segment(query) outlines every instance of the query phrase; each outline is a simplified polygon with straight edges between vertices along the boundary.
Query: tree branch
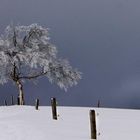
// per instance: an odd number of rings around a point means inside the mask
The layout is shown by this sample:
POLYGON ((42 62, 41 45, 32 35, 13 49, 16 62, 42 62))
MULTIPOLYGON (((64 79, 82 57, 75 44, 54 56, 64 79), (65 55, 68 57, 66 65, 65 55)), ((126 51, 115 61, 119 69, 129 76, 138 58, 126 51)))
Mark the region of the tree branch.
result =
POLYGON ((34 33, 34 30, 30 30, 28 34, 24 36, 23 41, 23 46, 24 48, 26 44, 29 43, 30 38, 31 38, 34 33))
POLYGON ((13 80, 15 81, 19 80, 19 74, 20 74, 18 69, 15 63, 11 65, 13 65, 13 70, 10 75, 13 80))
POLYGON ((19 79, 32 79, 37 78, 44 75, 48 73, 48 71, 44 72, 42 72, 38 74, 34 75, 22 76, 19 77, 19 79))
POLYGON ((17 37, 15 29, 14 29, 13 42, 13 43, 16 48, 17 44, 17 40, 16 37, 17 37))

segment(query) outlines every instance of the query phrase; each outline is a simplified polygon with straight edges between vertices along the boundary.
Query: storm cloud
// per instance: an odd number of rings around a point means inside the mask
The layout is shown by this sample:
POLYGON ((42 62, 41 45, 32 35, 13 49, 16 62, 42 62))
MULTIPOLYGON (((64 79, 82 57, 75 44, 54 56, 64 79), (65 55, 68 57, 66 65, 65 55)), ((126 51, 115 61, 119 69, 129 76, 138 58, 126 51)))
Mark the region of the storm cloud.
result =
MULTIPOLYGON (((82 106, 97 106, 97 101, 100 100, 101 106, 106 107, 138 108, 140 108, 140 31, 140 1, 136 0, 135 1, 129 0, 41 0, 37 1, 33 0, 0 0, 0 33, 2 33, 5 27, 12 22, 15 24, 26 25, 33 23, 37 23, 45 27, 50 28, 50 32, 51 42, 57 46, 58 50, 58 55, 69 60, 72 66, 78 68, 83 74, 83 78, 76 87, 71 88, 66 93, 55 85, 50 84, 47 79, 43 78, 39 79, 37 86, 29 82, 25 82, 25 96, 27 104, 34 104, 35 98, 40 98, 41 105, 50 105, 50 97, 56 97, 59 105, 82 106)), ((10 96, 13 95, 17 96, 17 88, 11 83, 4 86, 0 86, 0 101, 2 105, 5 98, 10 102, 10 96)))

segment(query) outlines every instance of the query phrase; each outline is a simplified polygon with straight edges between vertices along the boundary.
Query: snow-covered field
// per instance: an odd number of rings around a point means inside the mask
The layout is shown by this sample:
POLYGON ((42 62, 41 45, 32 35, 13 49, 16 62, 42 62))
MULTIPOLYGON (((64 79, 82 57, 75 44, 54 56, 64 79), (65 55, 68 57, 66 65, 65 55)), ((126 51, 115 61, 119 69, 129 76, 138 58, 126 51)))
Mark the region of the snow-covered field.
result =
MULTIPOLYGON (((38 112, 33 106, 9 106, 7 107, 0 107, 0 140, 90 140, 90 127, 89 114, 89 110, 93 108, 71 107, 58 107, 58 113, 59 115, 58 120, 52 120, 51 107, 39 107, 38 112)), ((96 110, 97 126, 98 135, 97 140, 140 140, 140 110, 130 110, 116 109, 112 109, 94 108, 96 110)))

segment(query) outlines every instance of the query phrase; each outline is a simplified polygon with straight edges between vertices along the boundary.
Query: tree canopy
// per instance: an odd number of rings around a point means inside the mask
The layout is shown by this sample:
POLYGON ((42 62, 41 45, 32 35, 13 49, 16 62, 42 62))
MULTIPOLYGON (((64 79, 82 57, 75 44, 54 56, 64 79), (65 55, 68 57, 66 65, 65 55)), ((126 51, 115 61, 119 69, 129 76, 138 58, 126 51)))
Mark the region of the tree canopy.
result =
POLYGON ((81 79, 81 72, 80 72, 76 69, 72 68, 68 61, 64 59, 58 58, 57 54, 57 50, 56 46, 51 43, 50 40, 49 36, 48 29, 38 25, 39 24, 32 24, 28 26, 15 26, 11 25, 7 26, 4 32, 5 33, 0 36, 0 83, 2 84, 6 83, 11 80, 15 82, 19 81, 22 82, 26 80, 32 80, 36 79, 41 76, 46 76, 51 83, 55 83, 61 88, 65 90, 67 90, 67 88, 77 84, 78 80, 81 79))

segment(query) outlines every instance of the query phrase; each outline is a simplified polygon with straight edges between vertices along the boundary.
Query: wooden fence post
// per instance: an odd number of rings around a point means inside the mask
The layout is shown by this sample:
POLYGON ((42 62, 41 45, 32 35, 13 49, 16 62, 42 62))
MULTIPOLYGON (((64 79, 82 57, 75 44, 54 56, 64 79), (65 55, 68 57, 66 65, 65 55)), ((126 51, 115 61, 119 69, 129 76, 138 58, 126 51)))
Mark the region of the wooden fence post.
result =
POLYGON ((39 104, 39 99, 36 99, 35 104, 35 109, 38 110, 39 104))
POLYGON ((7 102, 5 98, 4 102, 5 106, 7 106, 7 102))
POLYGON ((95 110, 90 110, 90 121, 91 135, 91 139, 96 139, 97 138, 96 125, 96 117, 95 110))
POLYGON ((12 94, 11 99, 11 105, 14 105, 14 99, 12 94))
POLYGON ((52 110, 52 115, 54 120, 57 120, 57 115, 56 102, 56 98, 51 98, 51 102, 52 110))
POLYGON ((97 105, 99 109, 100 106, 100 100, 98 100, 98 104, 97 105))
POLYGON ((17 105, 20 105, 20 100, 18 96, 17 99, 17 105))

